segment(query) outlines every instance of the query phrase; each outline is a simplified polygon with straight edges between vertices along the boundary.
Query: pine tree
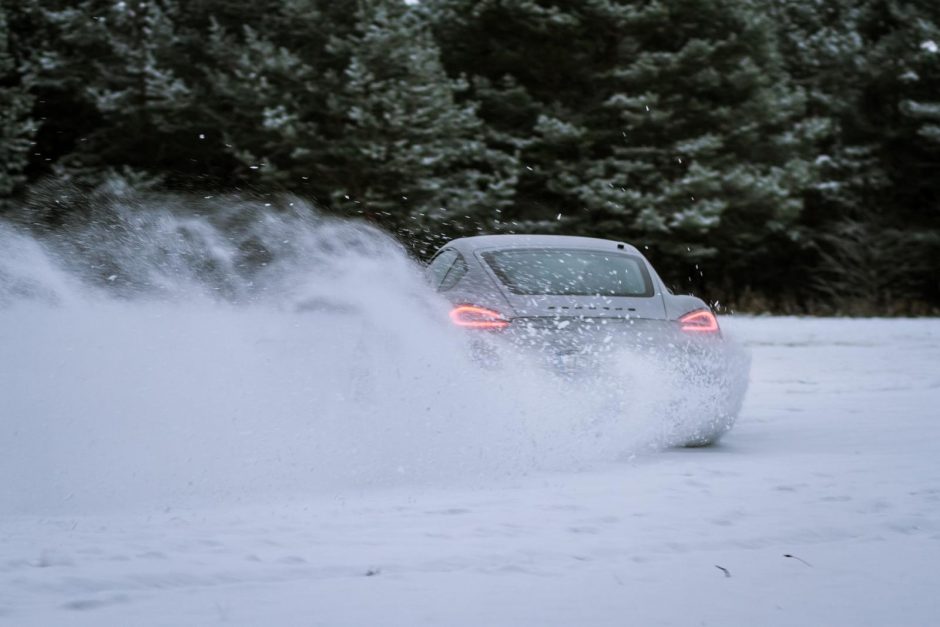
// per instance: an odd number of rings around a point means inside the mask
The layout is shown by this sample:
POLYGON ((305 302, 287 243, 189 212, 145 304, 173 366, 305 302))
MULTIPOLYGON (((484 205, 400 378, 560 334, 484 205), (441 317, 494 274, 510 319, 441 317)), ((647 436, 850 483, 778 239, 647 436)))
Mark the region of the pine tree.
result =
POLYGON ((340 120, 328 109, 327 97, 340 88, 338 78, 348 61, 348 54, 337 54, 329 44, 332 39, 347 37, 355 28, 357 0, 200 0, 186 5, 185 19, 191 52, 202 60, 190 81, 197 87, 199 106, 204 109, 215 139, 205 143, 227 158, 232 184, 245 185, 256 190, 286 190, 304 194, 327 208, 334 182, 322 165, 329 163, 327 147, 331 137, 339 135, 340 120))
POLYGON ((904 254, 893 260, 892 270, 916 277, 922 295, 940 305, 940 281, 935 270, 940 266, 940 5, 927 1, 872 0, 867 8, 862 25, 864 37, 868 41, 867 72, 860 103, 862 131, 878 145, 876 155, 890 183, 868 202, 875 217, 871 220, 875 233, 890 229, 899 230, 898 238, 903 244, 904 254))
POLYGON ((20 67, 11 49, 6 9, 0 4, 0 202, 9 197, 26 180, 23 172, 29 162, 29 154, 36 127, 30 116, 33 100, 24 85, 20 67))
POLYGON ((830 0, 818 3, 794 3, 781 0, 770 7, 772 16, 777 25, 785 67, 793 80, 803 88, 807 99, 807 114, 816 120, 819 130, 814 141, 819 177, 807 191, 807 225, 814 229, 825 228, 826 222, 849 218, 858 218, 866 200, 887 185, 887 179, 876 156, 877 143, 861 131, 859 115, 864 78, 868 68, 867 45, 861 32, 866 0, 830 0))
POLYGON ((254 182, 291 186, 292 180, 296 187, 300 176, 293 172, 296 160, 301 159, 319 142, 316 125, 308 114, 311 108, 323 99, 315 70, 293 51, 283 46, 277 45, 250 25, 243 25, 239 34, 231 33, 213 18, 209 30, 207 50, 209 61, 205 69, 205 92, 220 140, 217 147, 233 156, 237 166, 235 176, 254 182))
POLYGON ((862 112, 866 131, 878 139, 881 160, 893 185, 884 199, 897 208, 911 225, 940 228, 940 5, 932 2, 902 2, 895 0, 883 0, 871 3, 865 18, 865 35, 870 43, 867 72, 870 78, 864 86, 862 112))
POLYGON ((930 269, 940 264, 940 188, 936 182, 940 177, 940 144, 930 140, 940 120, 940 54, 937 22, 940 12, 934 3, 896 2, 889 0, 829 0, 823 3, 778 3, 774 8, 789 72, 807 91, 810 111, 827 123, 816 144, 819 181, 808 189, 806 224, 813 254, 807 256, 813 267, 806 272, 827 278, 812 284, 836 307, 842 298, 856 301, 856 309, 903 311, 897 300, 940 296, 940 287, 930 269), (863 270, 855 266, 861 261, 876 264, 880 279, 859 286, 863 270))
POLYGON ((417 13, 403 3, 393 0, 365 5, 360 12, 360 29, 352 36, 335 42, 334 49, 349 52, 349 63, 342 76, 342 87, 331 101, 331 110, 343 121, 341 134, 334 139, 330 175, 337 183, 333 196, 334 205, 349 212, 364 213, 405 233, 432 231, 435 235, 458 232, 468 223, 475 225, 499 219, 499 211, 513 200, 516 162, 512 155, 490 147, 474 103, 457 99, 467 86, 463 78, 450 79, 444 72, 434 40, 417 13))
POLYGON ((186 65, 176 23, 180 10, 174 0, 119 1, 84 0, 77 3, 44 2, 38 12, 48 33, 43 42, 45 48, 33 54, 31 65, 36 91, 48 96, 50 125, 64 125, 78 135, 59 163, 59 178, 74 175, 77 182, 94 184, 109 172, 119 170, 148 172, 150 178, 171 175, 192 164, 192 149, 197 143, 198 121, 191 116, 193 100, 191 87, 180 79, 174 67, 186 65))

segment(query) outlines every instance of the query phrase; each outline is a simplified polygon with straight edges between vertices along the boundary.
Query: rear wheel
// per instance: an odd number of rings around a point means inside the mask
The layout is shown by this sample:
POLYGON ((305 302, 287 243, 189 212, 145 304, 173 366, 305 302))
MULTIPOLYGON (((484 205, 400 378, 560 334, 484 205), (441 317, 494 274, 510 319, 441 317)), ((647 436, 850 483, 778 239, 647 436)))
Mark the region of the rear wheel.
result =
POLYGON ((706 422, 701 423, 688 434, 682 446, 686 448, 699 448, 711 446, 717 443, 732 427, 735 421, 735 416, 724 414, 712 418, 706 422))
POLYGON ((693 439, 686 442, 681 446, 684 448, 703 448, 713 446, 719 441, 723 434, 724 433, 713 436, 693 439))

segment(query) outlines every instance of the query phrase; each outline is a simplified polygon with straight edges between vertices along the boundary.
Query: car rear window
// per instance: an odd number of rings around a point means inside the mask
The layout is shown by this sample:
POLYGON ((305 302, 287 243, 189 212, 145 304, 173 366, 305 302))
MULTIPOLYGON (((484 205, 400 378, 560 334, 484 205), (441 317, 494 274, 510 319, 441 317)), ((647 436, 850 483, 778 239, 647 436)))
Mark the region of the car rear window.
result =
POLYGON ((653 295, 652 283, 642 259, 631 255, 590 250, 550 249, 511 249, 483 253, 483 258, 511 293, 519 295, 621 296, 634 297, 648 297, 653 295))

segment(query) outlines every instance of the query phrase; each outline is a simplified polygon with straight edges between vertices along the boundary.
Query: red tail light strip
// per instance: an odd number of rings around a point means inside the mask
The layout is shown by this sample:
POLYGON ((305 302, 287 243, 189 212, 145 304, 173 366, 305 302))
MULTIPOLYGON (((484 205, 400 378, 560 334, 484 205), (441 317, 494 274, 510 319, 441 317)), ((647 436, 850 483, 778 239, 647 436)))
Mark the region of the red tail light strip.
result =
POLYGON ((502 317, 500 313, 486 308, 468 305, 461 305, 453 309, 450 313, 450 318, 456 325, 468 328, 487 329, 502 329, 509 325, 509 321, 502 317))
POLYGON ((684 315, 679 320, 682 331, 697 333, 716 334, 720 331, 716 316, 710 310, 699 310, 684 315))

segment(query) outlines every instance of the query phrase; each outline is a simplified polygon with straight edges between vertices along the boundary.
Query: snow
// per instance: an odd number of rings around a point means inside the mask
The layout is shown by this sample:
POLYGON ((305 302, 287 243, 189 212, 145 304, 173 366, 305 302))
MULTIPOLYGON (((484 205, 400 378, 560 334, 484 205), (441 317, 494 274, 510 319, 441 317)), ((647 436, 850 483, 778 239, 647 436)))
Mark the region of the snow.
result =
POLYGON ((726 336, 752 352, 752 381, 739 423, 716 448, 668 449, 661 424, 675 413, 677 396, 696 406, 709 400, 640 355, 610 353, 605 377, 567 380, 541 371, 520 357, 496 371, 482 370, 466 357, 466 336, 447 322, 448 305, 427 291, 418 269, 392 240, 366 227, 312 217, 300 202, 274 212, 259 205, 220 198, 205 213, 247 230, 224 231, 187 211, 117 207, 105 222, 43 242, 0 224, 0 625, 428 625, 926 625, 940 615, 940 468, 934 458, 940 446, 940 320, 870 320, 724 317, 726 336))
POLYGON ((201 624, 356 625, 627 625, 926 625, 940 616, 940 469, 935 458, 940 442, 940 369, 940 321, 765 318, 724 318, 725 329, 749 346, 753 355, 752 385, 739 425, 713 449, 667 449, 557 472, 535 470, 470 486, 413 484, 342 489, 174 507, 47 515, 20 513, 0 517, 0 622, 19 625, 162 625, 201 624))

